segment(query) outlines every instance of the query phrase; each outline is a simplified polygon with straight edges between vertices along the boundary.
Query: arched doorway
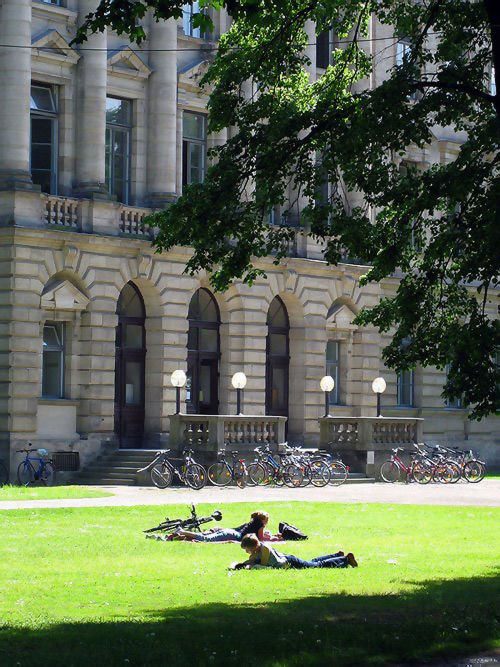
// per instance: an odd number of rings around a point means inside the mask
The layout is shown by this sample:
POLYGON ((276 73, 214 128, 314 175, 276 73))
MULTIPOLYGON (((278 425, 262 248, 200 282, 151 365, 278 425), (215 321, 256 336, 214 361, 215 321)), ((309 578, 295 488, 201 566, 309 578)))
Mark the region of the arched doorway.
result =
POLYGON ((189 323, 187 369, 187 391, 186 396, 187 412, 193 414, 218 414, 219 398, 220 324, 220 314, 218 306, 212 294, 206 288, 200 288, 194 295, 189 306, 188 317, 189 323))
POLYGON ((138 288, 130 281, 123 289, 120 295, 117 308, 118 324, 116 331, 115 400, 115 432, 118 437, 120 448, 141 448, 144 431, 145 407, 145 359, 146 355, 145 338, 145 321, 146 317, 143 299, 138 288))
POLYGON ((287 311, 283 302, 279 297, 275 297, 269 307, 267 319, 268 332, 266 342, 266 415, 288 416, 289 382, 289 363, 290 359, 289 346, 289 320, 287 311))

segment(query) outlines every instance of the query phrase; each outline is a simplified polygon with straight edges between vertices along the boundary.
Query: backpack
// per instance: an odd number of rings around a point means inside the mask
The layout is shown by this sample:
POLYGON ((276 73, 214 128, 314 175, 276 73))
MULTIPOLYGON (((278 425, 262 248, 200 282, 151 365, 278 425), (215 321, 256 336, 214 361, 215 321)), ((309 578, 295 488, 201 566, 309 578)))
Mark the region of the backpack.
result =
POLYGON ((284 540, 291 541, 307 540, 308 536, 304 534, 301 530, 294 526, 288 523, 284 522, 279 522, 279 532, 284 540))

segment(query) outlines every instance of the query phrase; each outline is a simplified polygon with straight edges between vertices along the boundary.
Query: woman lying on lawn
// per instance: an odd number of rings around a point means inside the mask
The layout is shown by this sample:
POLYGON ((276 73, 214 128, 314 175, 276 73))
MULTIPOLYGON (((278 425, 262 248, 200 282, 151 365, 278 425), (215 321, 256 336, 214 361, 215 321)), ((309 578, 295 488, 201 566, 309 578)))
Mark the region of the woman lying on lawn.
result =
POLYGON ((233 564, 230 569, 237 569, 261 567, 267 567, 283 569, 326 568, 344 568, 348 566, 355 567, 359 566, 352 552, 346 555, 341 551, 334 554, 316 557, 310 560, 304 560, 292 555, 283 554, 275 550, 273 547, 264 545, 255 534, 248 534, 241 541, 241 547, 245 550, 249 557, 245 562, 233 564))
POLYGON ((264 511, 254 511, 250 517, 250 521, 236 528, 215 528, 200 533, 178 529, 167 539, 189 541, 212 542, 235 541, 241 541, 243 537, 251 533, 257 535, 262 540, 266 542, 274 538, 265 528, 269 520, 269 514, 264 511))

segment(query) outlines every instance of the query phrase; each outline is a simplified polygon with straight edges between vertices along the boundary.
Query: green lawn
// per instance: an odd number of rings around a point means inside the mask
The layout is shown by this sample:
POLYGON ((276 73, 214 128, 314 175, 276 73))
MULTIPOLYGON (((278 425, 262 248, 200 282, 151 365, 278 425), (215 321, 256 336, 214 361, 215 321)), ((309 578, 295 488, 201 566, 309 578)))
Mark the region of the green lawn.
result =
POLYGON ((110 497, 115 494, 95 489, 90 489, 85 486, 58 486, 54 487, 36 486, 25 487, 21 486, 7 485, 0 488, 0 501, 46 500, 47 499, 71 499, 110 497))
MULTIPOLYGON (((308 542, 284 544, 283 550, 306 558, 341 549, 354 551, 360 562, 358 569, 306 571, 227 571, 227 565, 243 556, 240 546, 158 542, 146 539, 140 530, 155 525, 167 510, 156 507, 0 511, 2 538, 0 542, 0 663, 3 667, 153 665, 249 665, 272 666, 378 665, 469 654, 500 646, 499 574, 500 538, 498 509, 288 502, 268 504, 273 530, 281 519, 296 524, 311 536, 308 542)), ((223 506, 223 526, 241 523, 255 507, 246 503, 223 506)), ((187 506, 168 507, 168 516, 187 515, 187 506)), ((216 507, 205 505, 198 508, 200 513, 210 513, 216 507)))

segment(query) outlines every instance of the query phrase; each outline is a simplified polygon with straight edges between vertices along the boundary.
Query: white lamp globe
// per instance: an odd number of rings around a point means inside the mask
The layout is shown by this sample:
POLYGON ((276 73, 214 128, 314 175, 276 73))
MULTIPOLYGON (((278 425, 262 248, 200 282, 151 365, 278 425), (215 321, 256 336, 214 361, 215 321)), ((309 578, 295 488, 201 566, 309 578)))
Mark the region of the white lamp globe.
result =
POLYGON ((331 392, 333 389, 335 385, 334 379, 330 376, 325 376, 321 379, 320 384, 321 390, 324 392, 331 392))
POLYGON ((386 388, 386 384, 385 380, 381 377, 378 377, 373 381, 372 386, 372 390, 376 393, 382 393, 384 392, 386 388))
POLYGON ((247 379, 246 375, 242 372, 238 372, 233 375, 231 382, 232 382, 232 386, 236 389, 242 389, 246 386, 247 380, 247 379))
POLYGON ((186 373, 182 370, 177 370, 172 373, 171 378, 171 384, 175 387, 182 387, 185 385, 187 378, 186 373))

